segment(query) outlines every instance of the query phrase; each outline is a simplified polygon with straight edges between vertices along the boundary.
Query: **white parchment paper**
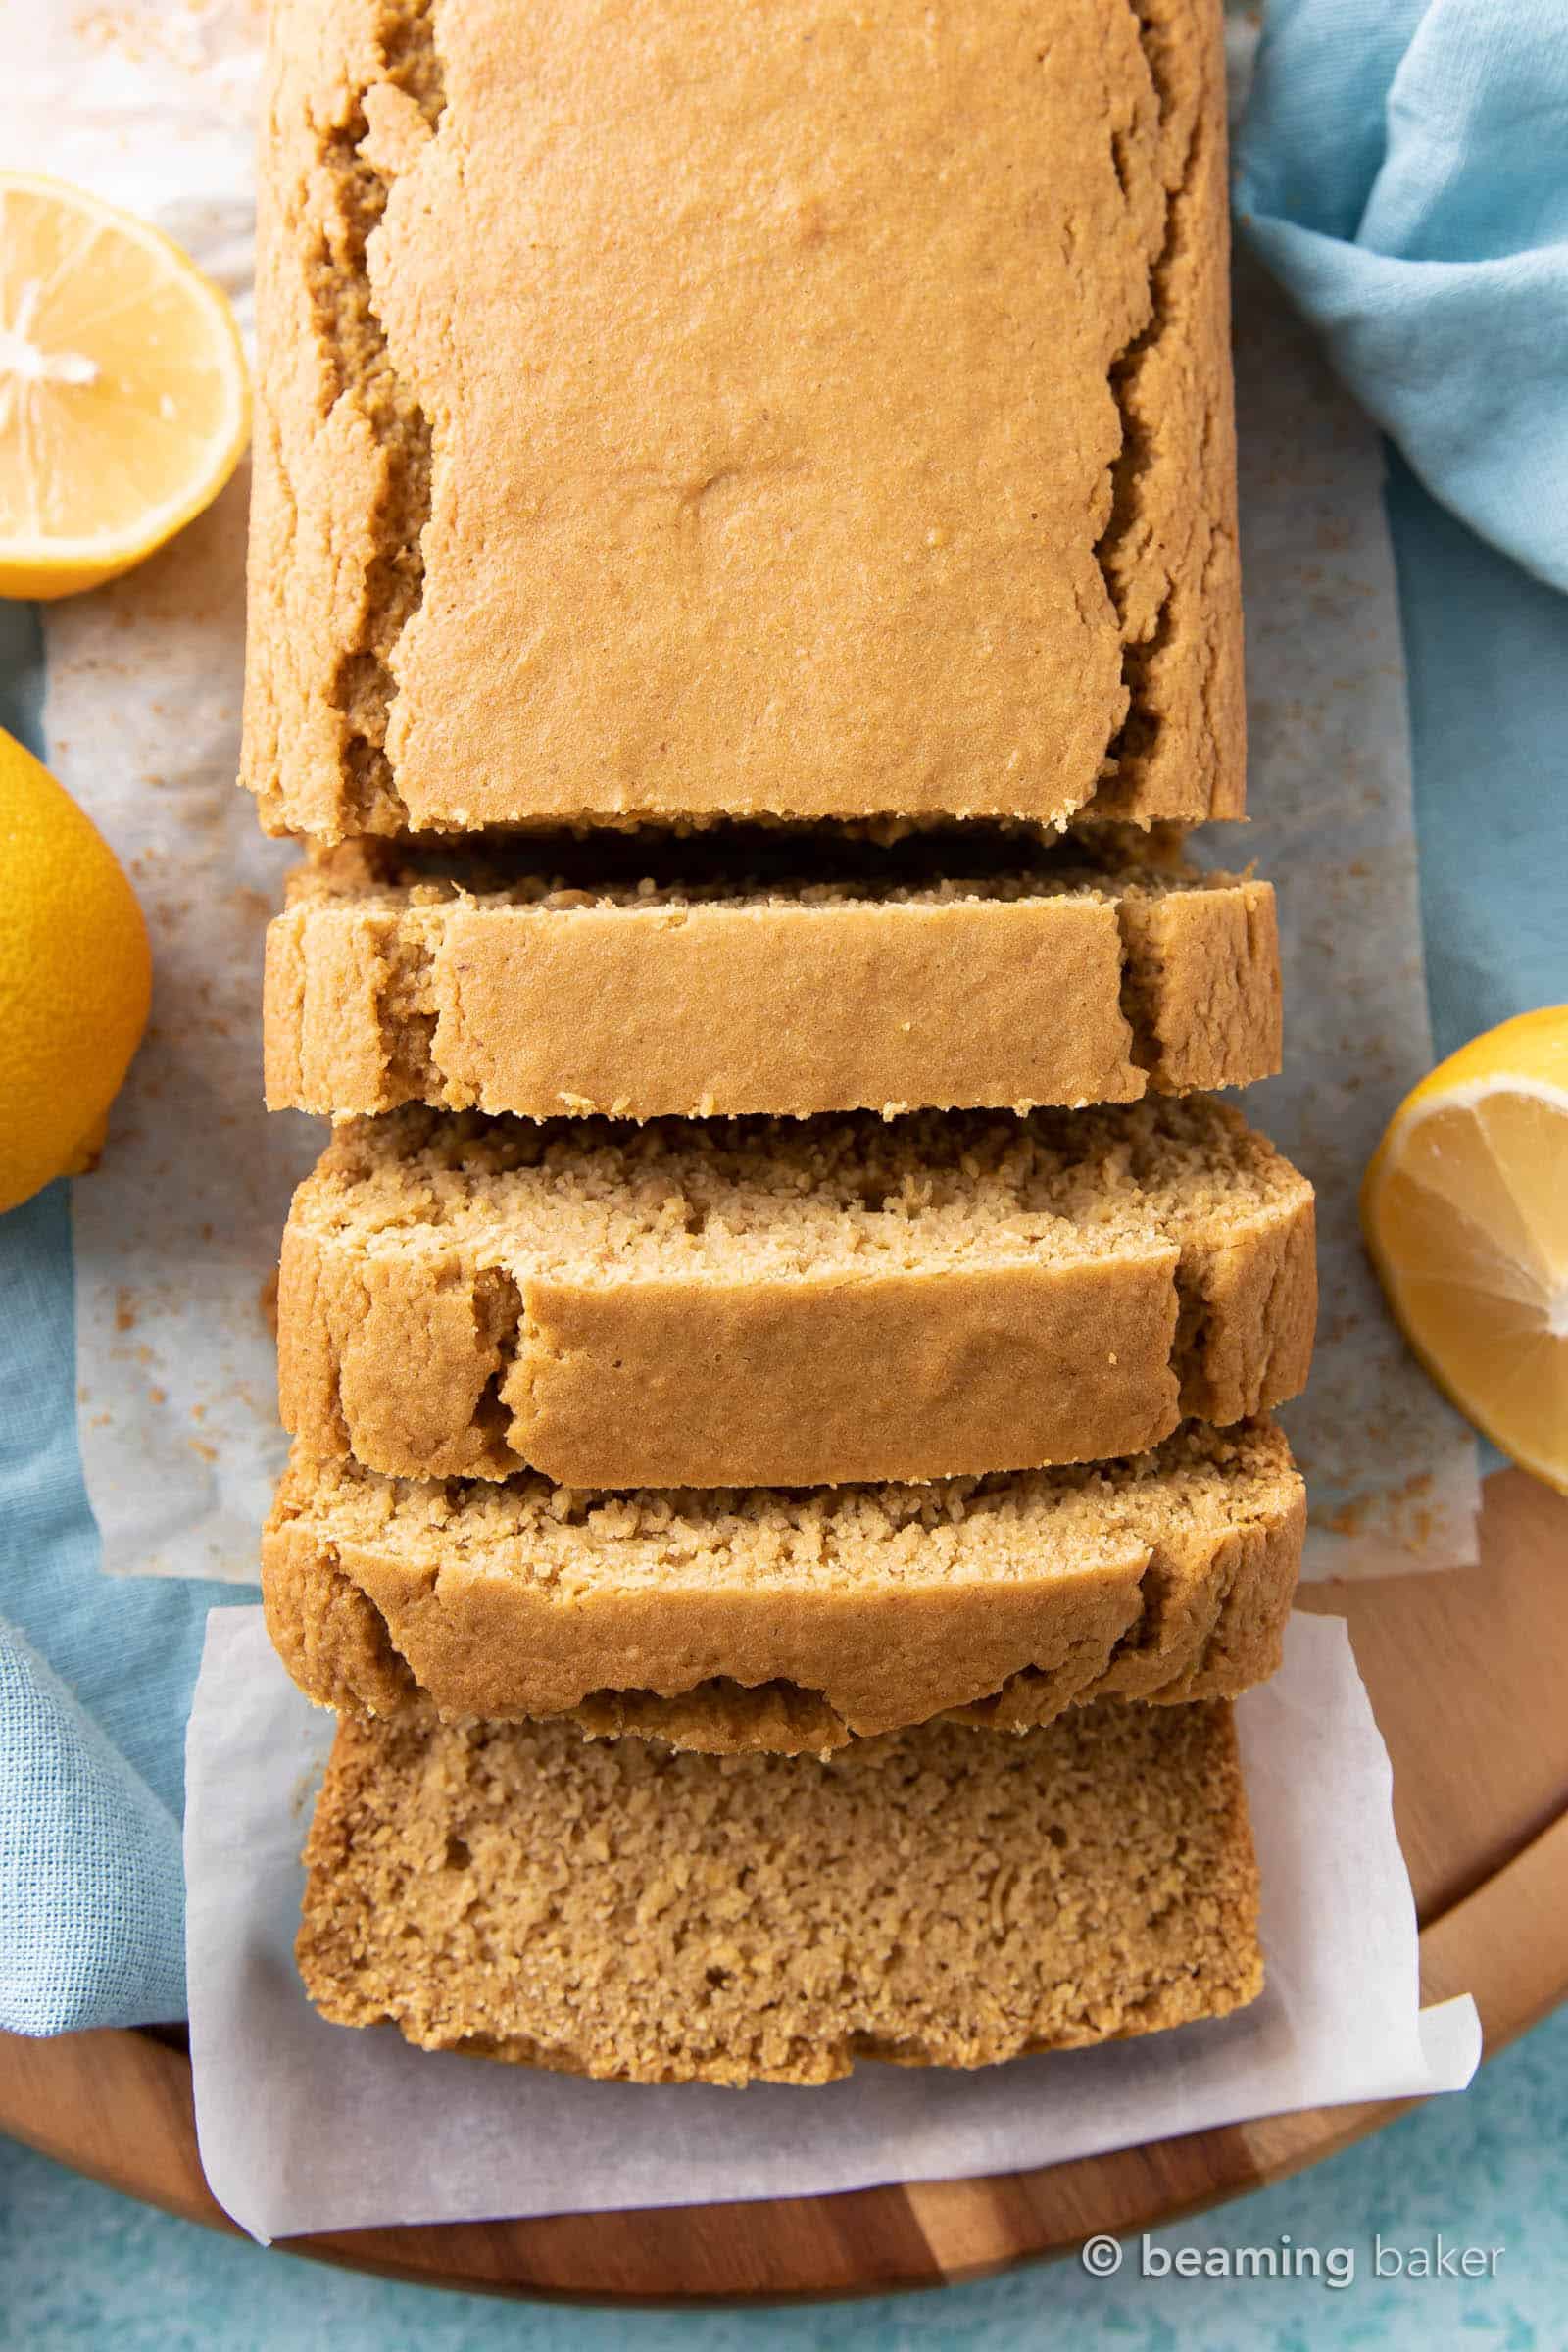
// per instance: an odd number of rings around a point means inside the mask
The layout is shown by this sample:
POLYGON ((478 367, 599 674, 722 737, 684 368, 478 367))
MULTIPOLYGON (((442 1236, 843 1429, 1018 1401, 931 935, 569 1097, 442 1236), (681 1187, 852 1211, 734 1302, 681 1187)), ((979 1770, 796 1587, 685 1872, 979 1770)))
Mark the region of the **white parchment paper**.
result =
MULTIPOLYGON (((103 1167, 74 1190, 81 1457, 110 1570, 255 1578, 257 1532, 280 1459, 266 1298, 290 1188, 314 1152, 309 1123, 261 1111, 258 986, 263 930, 288 853, 260 839, 247 798, 236 791, 246 484, 242 479, 170 550, 121 584, 47 611, 48 731, 54 766, 127 859, 153 927, 157 974, 152 1033, 118 1107, 103 1167)), ((1285 941, 1288 1073, 1248 1096, 1248 1108, 1319 1186, 1324 1307, 1312 1393, 1286 1416, 1314 1494, 1307 1573, 1347 1575, 1447 1565, 1473 1558, 1477 1491, 1474 1442, 1403 1351, 1358 1250, 1354 1185, 1390 1110, 1432 1060, 1417 906, 1401 657, 1377 440, 1262 278, 1243 270, 1237 310, 1251 754, 1250 828, 1215 828, 1204 856, 1256 864, 1279 888, 1285 941)), ((65 0, 0 0, 0 157, 87 182, 168 227, 249 312, 252 125, 260 11, 254 0, 136 0, 86 12, 65 0)))
POLYGON ((185 1841, 190 2032, 201 2158, 209 2184, 232 2217, 257 2237, 395 2224, 739 2200, 1017 2170, 1298 2108, 1463 2088, 1480 2059, 1480 2023, 1468 1995, 1421 2013, 1415 1913, 1392 1820, 1389 1764, 1340 1619, 1295 1617, 1280 1677, 1238 1702, 1247 1780, 1262 1880, 1267 1989, 1247 2012, 1158 2035, 970 2073, 870 2066, 823 2089, 619 2086, 409 2048, 392 2028, 359 2031, 325 2025, 309 2006, 291 1958, 303 1879, 297 1858, 332 1726, 300 1697, 270 1648, 259 1609, 213 1611, 189 1731, 185 1841))

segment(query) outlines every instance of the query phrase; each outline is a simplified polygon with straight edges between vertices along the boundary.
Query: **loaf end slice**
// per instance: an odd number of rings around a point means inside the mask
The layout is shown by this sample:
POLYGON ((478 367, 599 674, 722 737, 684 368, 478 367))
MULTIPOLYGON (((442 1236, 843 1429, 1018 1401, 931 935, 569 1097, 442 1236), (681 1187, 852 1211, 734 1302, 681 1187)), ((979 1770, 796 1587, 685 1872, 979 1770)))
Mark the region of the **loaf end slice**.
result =
POLYGON ((1230 1709, 1214 1702, 1169 1710, 1097 1706, 1014 1739, 936 1725, 835 1760, 681 1756, 636 1739, 585 1743, 568 1726, 342 1724, 310 1832, 298 1961, 309 1995, 329 2021, 353 2027, 392 2021, 411 2042, 632 2082, 826 2082, 865 2059, 969 2068, 1225 2016, 1261 1990, 1256 1874, 1230 1709))

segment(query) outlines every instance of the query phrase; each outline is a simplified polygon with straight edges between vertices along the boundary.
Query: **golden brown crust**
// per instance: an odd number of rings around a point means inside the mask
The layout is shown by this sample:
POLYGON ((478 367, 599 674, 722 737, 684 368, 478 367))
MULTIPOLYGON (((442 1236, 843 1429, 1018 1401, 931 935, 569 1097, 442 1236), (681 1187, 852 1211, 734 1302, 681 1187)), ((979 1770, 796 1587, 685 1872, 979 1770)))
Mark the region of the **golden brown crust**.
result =
POLYGON ((531 905, 402 885, 301 897, 269 927, 265 994, 268 1104, 337 1116, 379 1113, 412 1102, 539 1118, 591 1111, 631 1118, 769 1112, 794 1116, 864 1108, 1074 1105, 1246 1084, 1279 1068, 1280 988, 1273 890, 1264 882, 1219 875, 1207 884, 1112 890, 1101 876, 1048 895, 932 895, 880 903, 864 898, 531 905))
POLYGON ((496 1152, 523 1150, 506 1131, 416 1111, 343 1130, 297 1196, 283 1243, 278 1292, 280 1413, 307 1452, 353 1457, 387 1475, 503 1478, 526 1466, 569 1486, 811 1485, 873 1479, 910 1480, 1128 1455, 1160 1442, 1185 1415, 1227 1424, 1280 1403, 1305 1383, 1315 1313, 1312 1190, 1228 1108, 1198 1101, 1010 1122, 974 1115, 701 1132, 709 1140, 737 1132, 775 1190, 756 1206, 757 1232, 738 1232, 750 1196, 738 1176, 704 1185, 710 1158, 680 1126, 644 1130, 647 1164, 593 1122, 564 1123, 538 1167, 501 1173, 496 1152), (1036 1164, 1080 1175, 1078 1205, 1064 1216, 993 1162, 1034 1152, 1036 1164), (956 1248, 944 1212, 906 1214, 906 1195, 941 1186, 990 1206, 956 1248), (596 1191, 626 1207, 578 1257, 550 1246, 596 1191), (642 1260, 628 1258, 624 1223, 651 1198, 665 1230, 642 1260), (798 1236, 788 1220, 797 1202, 832 1196, 819 1224, 798 1236), (889 1214, 866 1213, 855 1185, 893 1197, 889 1214), (799 1194, 779 1179, 799 1162, 799 1194), (527 1202, 531 1232, 508 1202, 527 1202))
POLYGON ((1123 426, 1111 519, 1100 551, 1122 627, 1129 711, 1111 753, 1115 770, 1086 807, 1088 815, 1152 820, 1192 818, 1195 765, 1212 781, 1206 816, 1238 818, 1245 814, 1246 725, 1233 377, 1229 354, 1230 226, 1221 12, 1184 0, 1131 0, 1162 108, 1169 201, 1162 247, 1152 271, 1152 320, 1113 366, 1112 379, 1123 426), (1157 454, 1180 445, 1181 464, 1161 464, 1157 454))
POLYGON ((319 1704, 390 1716, 429 1700, 446 1716, 570 1716, 595 1735, 631 1731, 711 1752, 816 1751, 959 1708, 995 1730, 1024 1730, 1090 1696, 1175 1702, 1234 1694, 1275 1671, 1305 1528, 1303 1491, 1279 1432, 1260 1424, 1230 1437, 1191 1430, 1142 1461, 904 1494, 872 1492, 875 1507, 926 1506, 902 1543, 875 1527, 869 1540, 854 1494, 807 1508, 789 1494, 752 1496, 737 1519, 718 1495, 646 1497, 648 1533, 614 1509, 563 1526, 542 1517, 536 1492, 411 1486, 295 1457, 262 1543, 264 1595, 271 1638, 300 1687, 319 1704))
POLYGON ((391 2020, 412 2042, 623 2081, 822 2083, 863 2059, 971 2067, 1225 2015, 1260 1991, 1256 1874, 1230 1709, 1215 1703, 1168 1710, 1098 1706, 1013 1740, 935 1725, 834 1761, 677 1756, 640 1740, 584 1743, 565 1726, 341 1725, 310 1835, 298 1961, 310 1995, 329 2021, 357 2027, 391 2020))
POLYGON ((1125 957, 1123 1000, 1152 1090, 1173 1095, 1242 1085, 1279 1070, 1282 1033, 1277 912, 1273 886, 1252 879, 1214 875, 1202 887, 1129 895, 1118 905, 1125 957))
POLYGON ((868 16, 787 0, 735 36, 732 8, 657 0, 602 40, 584 4, 541 13, 488 0, 276 0, 263 122, 258 284, 260 364, 244 773, 270 825, 317 834, 713 814, 1018 813, 1054 823, 1083 808, 1140 821, 1240 813, 1243 753, 1227 303, 1221 11, 1213 0, 1055 0, 1047 41, 1031 18, 973 0, 940 14, 906 0, 868 16))

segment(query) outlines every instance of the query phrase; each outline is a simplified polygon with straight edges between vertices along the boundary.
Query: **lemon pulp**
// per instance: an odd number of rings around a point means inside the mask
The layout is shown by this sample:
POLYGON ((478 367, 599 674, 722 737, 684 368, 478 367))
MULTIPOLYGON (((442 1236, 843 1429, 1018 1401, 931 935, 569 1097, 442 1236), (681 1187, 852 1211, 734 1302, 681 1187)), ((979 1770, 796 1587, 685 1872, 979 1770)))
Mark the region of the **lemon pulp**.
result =
POLYGON ((1439 1066, 1399 1108, 1368 1171, 1361 1196, 1363 1231, 1397 1322, 1424 1364, 1460 1408, 1515 1461, 1568 1492, 1568 1007, 1552 1007, 1501 1024, 1439 1066))

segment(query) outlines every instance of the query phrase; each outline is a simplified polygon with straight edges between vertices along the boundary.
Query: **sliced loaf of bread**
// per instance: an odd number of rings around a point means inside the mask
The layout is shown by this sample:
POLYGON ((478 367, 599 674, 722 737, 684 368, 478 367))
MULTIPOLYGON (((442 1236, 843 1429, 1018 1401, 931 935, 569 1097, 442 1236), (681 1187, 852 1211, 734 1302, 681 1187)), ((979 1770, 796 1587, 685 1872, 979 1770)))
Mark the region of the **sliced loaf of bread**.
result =
POLYGON ((833 1121, 659 1122, 631 1129, 593 1119, 537 1124, 410 1109, 343 1127, 296 1198, 284 1241, 278 1298, 281 1414, 306 1450, 399 1476, 505 1477, 525 1466, 569 1486, 797 1485, 943 1476, 1119 1456, 1154 1446, 1186 1415, 1228 1424, 1293 1396, 1307 1376, 1315 1303, 1311 1187, 1229 1107, 1196 1098, 1082 1113, 861 1115, 833 1121))
POLYGON ((268 937, 265 994, 268 1102, 336 1116, 378 1113, 411 1102, 540 1118, 597 1111, 619 1117, 1089 1104, 1249 1083, 1280 1065, 1280 981, 1273 889, 1251 878, 1025 860, 1017 844, 987 871, 972 849, 944 840, 856 857, 851 844, 816 861, 747 849, 739 871, 688 845, 673 878, 652 854, 607 853, 563 872, 528 848, 434 852, 397 843, 353 843, 302 867, 268 937))
POLYGON ((345 1710, 399 1714, 428 1702, 446 1716, 571 1716, 592 1733, 633 1731, 707 1751, 818 1751, 962 1707, 996 1730, 1019 1731, 1093 1696, 1174 1702, 1234 1694, 1273 1673, 1300 1559, 1304 1495, 1282 1434, 1261 1422, 1224 1433, 1191 1424, 1153 1452, 1119 1462, 911 1487, 570 1494, 533 1476, 503 1483, 396 1481, 295 1454, 263 1542, 264 1595, 272 1639, 294 1677, 315 1700, 345 1710))
POLYGON ((1158 2030, 1236 2010, 1261 1990, 1256 1872, 1230 1711, 1222 1702, 1169 1710, 1097 1706, 1010 1740, 953 1726, 927 1726, 835 1760, 682 1756, 641 1740, 585 1743, 568 1726, 342 1723, 306 1848, 308 1878, 297 1956, 308 1992, 327 2020, 356 2027, 391 2020, 412 2043, 623 2081, 822 2083, 866 2058, 965 2068, 1158 2030))

